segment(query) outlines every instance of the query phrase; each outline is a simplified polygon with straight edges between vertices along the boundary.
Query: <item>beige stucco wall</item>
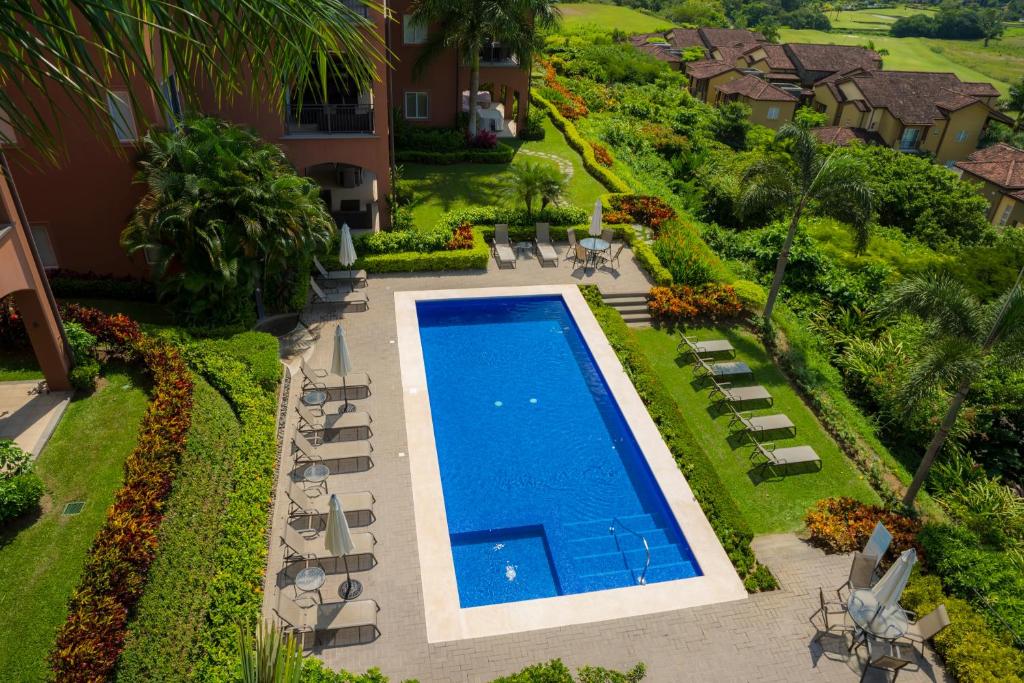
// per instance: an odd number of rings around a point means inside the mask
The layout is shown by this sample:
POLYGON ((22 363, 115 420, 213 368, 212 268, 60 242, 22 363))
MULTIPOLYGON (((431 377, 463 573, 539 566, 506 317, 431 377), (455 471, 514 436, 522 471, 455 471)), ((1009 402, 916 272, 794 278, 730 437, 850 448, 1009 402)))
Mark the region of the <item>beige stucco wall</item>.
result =
POLYGON ((751 112, 750 121, 756 124, 768 127, 772 129, 777 129, 784 123, 792 121, 795 112, 796 102, 791 101, 785 102, 757 101, 744 97, 738 99, 751 107, 751 112), (775 120, 768 119, 768 110, 772 107, 779 107, 779 117, 775 120))
POLYGON ((718 87, 742 76, 742 74, 736 71, 730 71, 713 77, 708 80, 707 98, 706 102, 711 103, 717 103, 719 94, 718 87))
POLYGON ((889 147, 898 147, 904 126, 893 116, 886 110, 875 110, 879 117, 877 131, 889 147))
POLYGON ((960 160, 965 159, 976 150, 988 116, 988 108, 981 103, 977 103, 951 113, 949 117, 946 132, 941 141, 941 146, 935 151, 937 163, 945 163, 951 160, 960 160), (962 142, 957 141, 957 136, 961 131, 966 132, 966 139, 962 142))
POLYGON ((991 218, 991 222, 995 225, 1000 225, 1011 226, 1024 224, 1024 202, 1019 201, 1005 195, 1001 195, 991 218), (1008 207, 1012 207, 1010 215, 1004 224, 1001 220, 1003 215, 1008 207))

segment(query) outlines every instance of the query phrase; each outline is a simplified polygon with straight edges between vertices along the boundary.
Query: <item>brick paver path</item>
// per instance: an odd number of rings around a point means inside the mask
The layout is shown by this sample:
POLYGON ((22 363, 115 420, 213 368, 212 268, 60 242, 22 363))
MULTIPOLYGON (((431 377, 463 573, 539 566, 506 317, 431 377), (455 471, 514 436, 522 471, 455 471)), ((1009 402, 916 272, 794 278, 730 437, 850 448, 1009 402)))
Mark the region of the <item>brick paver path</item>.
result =
MULTIPOLYGON (((827 653, 811 641, 816 631, 807 619, 817 606, 819 585, 833 589, 844 581, 851 560, 845 556, 827 556, 789 534, 756 539, 755 553, 780 578, 781 589, 732 603, 577 626, 429 645, 426 639, 406 445, 394 313, 394 291, 559 283, 595 282, 607 291, 641 291, 650 285, 625 252, 621 274, 602 271, 585 277, 567 263, 545 268, 523 255, 518 268, 498 271, 492 262, 487 272, 372 276, 366 292, 371 299, 371 310, 343 316, 353 363, 373 376, 373 396, 354 403, 373 416, 374 466, 368 471, 331 477, 330 486, 337 492, 371 490, 376 498, 376 520, 369 528, 378 540, 375 569, 357 574, 365 586, 364 596, 380 603, 380 638, 370 644, 324 650, 315 653, 333 668, 361 671, 376 665, 395 681, 415 677, 424 683, 484 681, 557 656, 573 667, 589 664, 626 669, 641 660, 648 665, 648 681, 857 681, 860 662, 827 653)), ((276 583, 283 561, 278 539, 287 514, 284 493, 293 464, 284 457, 275 508, 265 609, 268 619, 280 594, 276 583)), ((307 310, 306 320, 320 324, 321 341, 307 354, 314 366, 327 367, 331 355, 330 341, 339 317, 337 311, 321 306, 307 310)), ((900 681, 943 680, 931 656, 921 671, 901 674, 900 681)), ((300 382, 294 381, 291 388, 287 430, 294 429, 294 409, 300 382)), ((824 640, 828 649, 843 652, 840 643, 824 640)), ((867 680, 884 680, 873 671, 867 680)), ((322 597, 329 602, 338 598, 328 593, 322 597)))

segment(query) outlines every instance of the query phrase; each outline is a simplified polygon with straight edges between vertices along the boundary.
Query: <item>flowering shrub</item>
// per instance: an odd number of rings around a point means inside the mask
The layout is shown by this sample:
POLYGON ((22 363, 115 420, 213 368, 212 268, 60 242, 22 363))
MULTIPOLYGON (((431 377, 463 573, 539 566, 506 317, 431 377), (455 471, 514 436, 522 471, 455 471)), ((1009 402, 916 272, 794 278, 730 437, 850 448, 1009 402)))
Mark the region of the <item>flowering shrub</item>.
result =
POLYGON ((469 222, 464 222, 455 229, 446 247, 449 250, 471 249, 473 246, 473 237, 472 226, 469 222))
POLYGON ((744 309, 732 286, 717 284, 707 284, 696 287, 685 285, 676 285, 652 288, 649 295, 648 308, 652 315, 663 320, 674 321, 704 317, 714 320, 736 316, 744 309))
POLYGON ((570 120, 576 120, 587 115, 589 111, 584 100, 560 83, 554 66, 549 62, 544 64, 545 72, 545 84, 552 90, 559 95, 562 101, 556 103, 556 107, 561 115, 570 120))
POLYGON ((7 349, 28 346, 28 337, 23 321, 14 304, 13 297, 0 298, 0 345, 7 349))
POLYGON ((468 147, 487 150, 494 149, 497 145, 497 134, 489 130, 479 130, 476 135, 471 137, 467 130, 466 139, 466 143, 468 147))
POLYGON ((611 167, 613 164, 613 158, 607 148, 600 144, 592 141, 591 145, 594 151, 595 159, 601 164, 606 167, 611 167))
POLYGON ((176 349, 165 342, 142 335, 135 323, 123 315, 108 316, 97 310, 69 305, 63 315, 81 325, 119 356, 139 359, 153 379, 152 399, 141 425, 137 446, 125 462, 125 480, 107 514, 107 519, 94 540, 79 584, 71 598, 67 620, 59 630, 49 663, 56 678, 62 681, 104 681, 112 671, 124 642, 129 613, 142 593, 155 552, 164 499, 169 495, 178 459, 183 452, 191 419, 192 383, 188 367, 176 349))
POLYGON ((922 529, 919 521, 887 510, 879 506, 869 505, 848 497, 820 499, 807 513, 805 519, 812 544, 832 553, 852 552, 863 548, 877 523, 881 521, 894 537, 884 562, 891 561, 908 548, 915 547, 920 557, 923 551, 917 540, 917 534, 922 529))
POLYGON ((677 215, 675 210, 663 200, 657 197, 650 196, 625 194, 626 195, 610 195, 609 202, 613 211, 629 216, 628 220, 622 222, 635 222, 648 226, 658 233, 666 222, 674 219, 677 215))

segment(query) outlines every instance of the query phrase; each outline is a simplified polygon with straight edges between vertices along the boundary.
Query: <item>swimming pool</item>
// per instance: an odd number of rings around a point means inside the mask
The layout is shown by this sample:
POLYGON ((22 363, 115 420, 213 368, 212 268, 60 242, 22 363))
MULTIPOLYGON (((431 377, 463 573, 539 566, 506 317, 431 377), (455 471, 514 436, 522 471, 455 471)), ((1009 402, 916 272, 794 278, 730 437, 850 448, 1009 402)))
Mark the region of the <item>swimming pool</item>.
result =
POLYGON ((417 553, 428 643, 621 618, 745 598, 744 587, 673 458, 577 286, 542 286, 394 292, 407 444, 412 491, 417 553))
POLYGON ((561 296, 537 296, 421 301, 416 305, 447 518, 461 607, 469 607, 697 577, 701 570, 667 505, 626 422, 561 296))

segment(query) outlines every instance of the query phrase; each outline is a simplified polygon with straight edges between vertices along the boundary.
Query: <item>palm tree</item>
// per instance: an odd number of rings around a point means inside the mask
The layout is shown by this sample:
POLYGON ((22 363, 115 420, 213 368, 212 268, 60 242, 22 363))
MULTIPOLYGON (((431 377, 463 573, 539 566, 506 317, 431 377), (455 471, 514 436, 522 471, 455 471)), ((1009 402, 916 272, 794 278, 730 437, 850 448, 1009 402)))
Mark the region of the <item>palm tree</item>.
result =
POLYGON ((469 136, 476 136, 478 128, 478 116, 476 96, 480 83, 480 58, 482 49, 491 41, 499 42, 513 51, 524 64, 530 64, 536 45, 537 30, 553 27, 557 22, 559 13, 552 0, 414 0, 411 6, 412 13, 418 21, 428 25, 439 25, 440 30, 429 35, 423 50, 414 67, 416 76, 446 48, 455 48, 459 58, 470 67, 469 136))
POLYGON ((1011 367, 1024 361, 1024 293, 1021 282, 1024 272, 1022 268, 1014 285, 1000 297, 983 305, 963 284, 945 275, 928 278, 912 278, 898 284, 884 297, 884 309, 892 313, 909 313, 919 316, 927 325, 917 360, 911 369, 905 390, 909 401, 917 400, 936 387, 952 390, 953 397, 942 421, 928 446, 912 482, 903 499, 904 506, 911 506, 949 434, 974 381, 988 365, 1011 367))
POLYGON ((503 185, 503 192, 508 196, 522 201, 525 205, 528 218, 532 218, 534 205, 537 199, 541 199, 541 209, 561 198, 566 189, 567 183, 565 176, 557 167, 539 161, 519 160, 511 165, 503 185))
POLYGON ((770 323, 772 311, 780 289, 794 238, 803 212, 810 202, 816 201, 821 213, 849 223, 854 231, 855 250, 861 254, 866 248, 869 237, 868 227, 872 213, 873 199, 862 163, 851 157, 833 152, 825 155, 812 132, 787 122, 779 129, 775 140, 790 145, 789 159, 766 156, 756 162, 743 174, 744 189, 739 198, 738 207, 740 215, 746 217, 765 211, 784 209, 791 211, 789 229, 779 257, 773 281, 763 314, 766 322, 770 323))

